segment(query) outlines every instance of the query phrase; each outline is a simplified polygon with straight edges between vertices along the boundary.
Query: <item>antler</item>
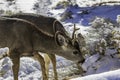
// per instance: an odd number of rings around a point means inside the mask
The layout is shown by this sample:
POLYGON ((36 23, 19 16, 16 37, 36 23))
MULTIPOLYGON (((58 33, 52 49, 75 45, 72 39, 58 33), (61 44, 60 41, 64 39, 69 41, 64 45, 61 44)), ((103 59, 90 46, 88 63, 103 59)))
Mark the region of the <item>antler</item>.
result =
POLYGON ((76 28, 76 25, 74 23, 74 29, 72 35, 72 40, 76 39, 76 35, 75 32, 81 28, 76 28))

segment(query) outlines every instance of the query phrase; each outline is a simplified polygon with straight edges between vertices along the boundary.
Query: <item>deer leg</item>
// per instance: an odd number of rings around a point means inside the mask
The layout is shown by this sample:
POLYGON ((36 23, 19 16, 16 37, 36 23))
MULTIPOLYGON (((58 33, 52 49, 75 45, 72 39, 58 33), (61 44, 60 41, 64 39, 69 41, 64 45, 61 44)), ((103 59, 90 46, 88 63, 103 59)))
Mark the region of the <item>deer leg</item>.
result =
POLYGON ((13 55, 10 55, 10 57, 13 63, 12 68, 13 72, 14 80, 18 80, 18 75, 20 63, 20 55, 16 53, 10 53, 13 55))
POLYGON ((54 76, 55 80, 58 80, 58 77, 56 67, 56 56, 53 54, 48 54, 49 57, 52 63, 54 72, 54 76))
POLYGON ((48 77, 46 73, 45 62, 43 57, 37 52, 35 54, 34 52, 34 57, 38 60, 41 66, 42 73, 43 77, 43 80, 48 80, 48 77))
POLYGON ((44 54, 45 66, 47 75, 49 78, 49 69, 50 59, 48 55, 46 54, 44 54))

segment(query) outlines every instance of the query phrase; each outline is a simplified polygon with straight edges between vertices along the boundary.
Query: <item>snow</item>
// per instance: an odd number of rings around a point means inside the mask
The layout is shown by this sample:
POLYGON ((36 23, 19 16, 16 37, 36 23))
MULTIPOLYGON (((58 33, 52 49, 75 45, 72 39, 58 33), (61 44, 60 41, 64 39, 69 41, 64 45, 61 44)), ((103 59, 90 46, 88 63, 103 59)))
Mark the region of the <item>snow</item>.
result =
POLYGON ((69 80, 120 80, 120 69, 112 71, 110 71, 98 74, 90 75, 83 77, 82 77, 71 79, 69 80))
POLYGON ((87 71, 88 67, 89 67, 98 60, 99 56, 99 54, 96 54, 86 59, 84 63, 82 65, 83 70, 84 68, 84 71, 87 71))
POLYGON ((20 7, 22 11, 28 13, 26 12, 33 13, 33 9, 32 11, 33 5, 36 1, 37 0, 31 0, 27 1, 23 0, 17 0, 17 3, 16 4, 20 7))
MULTIPOLYGON (((78 33, 82 33, 83 34, 85 38, 89 39, 89 41, 93 41, 91 43, 95 40, 91 38, 86 35, 89 34, 88 30, 91 29, 89 24, 91 20, 93 17, 98 16, 102 17, 109 18, 115 21, 117 17, 117 15, 120 15, 120 5, 112 6, 106 6, 90 7, 92 4, 97 3, 103 1, 109 1, 107 0, 76 0, 78 4, 80 7, 77 8, 71 7, 70 8, 73 14, 73 19, 66 20, 65 22, 62 22, 66 30, 69 32, 70 36, 72 35, 73 27, 73 23, 75 23, 77 28, 80 28, 80 30, 76 32, 78 33), (88 10, 89 12, 89 14, 81 14, 83 10, 88 10), (88 5, 90 6, 87 6, 88 5)), ((82 67, 86 73, 82 74, 84 76, 76 78, 70 80, 120 80, 120 60, 118 56, 120 55, 116 54, 116 49, 106 49, 105 56, 102 56, 98 54, 95 54, 91 56, 88 56, 85 61, 82 65, 82 67)), ((19 80, 40 80, 42 79, 41 70, 40 66, 38 62, 31 58, 26 57, 22 57, 21 60, 19 74, 19 80)), ((61 57, 57 56, 57 68, 59 76, 63 78, 70 74, 73 70, 75 70, 73 66, 71 67, 74 63, 65 59, 61 57)), ((13 75, 11 69, 12 64, 11 60, 7 57, 1 60, 0 61, 0 80, 13 80, 13 75)), ((23 12, 26 12, 33 13, 32 6, 33 8, 33 3, 37 0, 31 0, 27 1, 23 0, 17 0, 17 3, 20 8, 23 12)), ((53 9, 49 11, 54 15, 51 15, 59 20, 60 20, 61 16, 60 15, 67 9, 53 9)), ((8 48, 3 48, 1 49, 0 50, 0 57, 9 51, 8 48)), ((57 3, 58 1, 62 1, 60 0, 52 0, 53 2, 51 6, 49 7, 54 7, 57 3)), ((51 68, 52 70, 51 64, 50 66, 50 74, 53 74, 52 73, 51 68)), ((118 31, 120 30, 118 27, 118 31)), ((4 7, 3 5, 1 8, 4 7)), ((51 75, 49 76, 53 77, 51 75)), ((118 0, 114 0, 116 1, 118 0)), ((95 32, 94 34, 96 34, 95 32)), ((80 74, 79 76, 81 76, 80 74)), ((1 3, 1 0, 0 1, 1 3)))

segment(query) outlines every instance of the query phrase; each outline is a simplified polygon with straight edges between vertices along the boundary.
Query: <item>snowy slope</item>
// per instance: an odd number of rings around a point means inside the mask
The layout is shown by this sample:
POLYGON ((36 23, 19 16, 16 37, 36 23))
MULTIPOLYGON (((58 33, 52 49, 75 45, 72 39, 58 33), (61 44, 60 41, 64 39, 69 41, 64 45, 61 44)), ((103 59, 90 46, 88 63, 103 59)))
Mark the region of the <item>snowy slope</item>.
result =
MULTIPOLYGON (((109 18, 113 20, 116 20, 118 14, 119 16, 120 12, 120 9, 119 11, 120 6, 118 5, 114 6, 105 6, 91 7, 80 7, 76 8, 72 7, 68 8, 67 10, 71 11, 73 13, 72 17, 73 15, 73 19, 70 19, 66 21, 67 23, 72 22, 70 23, 75 23, 82 24, 84 26, 89 26, 89 22, 94 18, 96 17, 94 16, 104 17, 105 18, 109 18), (82 11, 88 11, 88 13, 84 14, 82 14, 82 11)), ((62 11, 58 10, 52 10, 52 12, 56 14, 53 15, 56 17, 58 17, 59 20, 59 15, 63 13, 63 9, 62 11)))
POLYGON ((69 80, 120 80, 120 69, 112 71, 110 71, 98 74, 90 75, 83 77, 82 77, 71 79, 69 80))

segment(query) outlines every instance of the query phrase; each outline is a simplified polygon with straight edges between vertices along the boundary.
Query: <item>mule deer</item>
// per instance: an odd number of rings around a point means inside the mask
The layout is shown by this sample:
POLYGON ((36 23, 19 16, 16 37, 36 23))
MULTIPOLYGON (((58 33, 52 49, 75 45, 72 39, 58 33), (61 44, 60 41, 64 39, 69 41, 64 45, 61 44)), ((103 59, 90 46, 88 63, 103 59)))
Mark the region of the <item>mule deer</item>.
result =
MULTIPOLYGON (((18 18, 28 20, 30 22, 35 24, 36 25, 45 32, 49 32, 48 33, 54 36, 57 31, 59 31, 63 33, 65 33, 65 35, 68 34, 65 30, 61 23, 56 20, 56 19, 49 17, 47 17, 39 15, 33 14, 25 13, 23 14, 16 14, 9 16, 5 16, 7 17, 14 18, 18 18)), ((56 64, 56 62, 55 55, 53 54, 48 54, 48 55, 46 58, 45 56, 46 59, 44 60, 47 60, 47 63, 51 62, 49 61, 48 60, 48 56, 49 56, 50 59, 53 64, 54 74, 55 80, 57 80, 56 64)), ((75 42, 76 44, 76 40, 77 42, 75 35, 76 37, 75 33, 78 29, 75 28, 75 24, 74 26, 74 30, 72 36, 72 42, 75 42)), ((46 67, 48 68, 48 65, 50 64, 46 64, 47 66, 46 67)), ((47 69, 47 73, 48 73, 48 69, 47 69)), ((77 47, 78 49, 78 46, 77 47)))
MULTIPOLYGON (((27 15, 25 16, 31 19, 38 23, 37 24, 32 22, 33 21, 17 18, 8 18, 2 17, 0 20, 0 31, 1 29, 0 36, 0 46, 3 47, 8 46, 10 50, 9 54, 7 54, 11 59, 13 63, 14 64, 12 68, 13 68, 14 80, 18 80, 18 76, 19 66, 20 57, 24 55, 25 56, 33 56, 37 58, 39 62, 44 62, 44 61, 38 53, 38 51, 45 53, 48 53, 49 55, 54 54, 56 54, 64 57, 70 60, 77 61, 83 61, 84 59, 81 54, 78 48, 80 46, 72 44, 72 39, 65 33, 67 33, 60 22, 53 18, 41 16, 37 16, 35 17, 31 15, 31 17, 28 17, 27 15), (42 59, 43 61, 40 60, 42 59), (39 22, 39 26, 38 24, 39 22), (54 30, 53 29, 54 26, 54 30), (54 25, 53 24, 54 22, 54 25)), ((46 73, 43 73, 43 80, 47 80, 46 73)))
MULTIPOLYGON (((5 16, 3 17, 17 18, 24 19, 36 25, 45 32, 47 33, 47 31, 50 35, 51 36, 55 36, 53 35, 57 32, 56 31, 66 32, 61 24, 57 23, 58 24, 60 24, 56 26, 56 24, 54 24, 58 21, 56 19, 52 18, 48 17, 50 18, 44 16, 33 14, 25 13, 23 14, 18 14, 9 16, 5 16)), ((45 61, 41 60, 42 61, 44 61, 40 63, 45 63, 40 65, 45 66, 45 68, 42 69, 45 69, 46 68, 46 70, 41 70, 44 71, 46 71, 48 77, 48 69, 49 71, 48 67, 49 69, 50 59, 53 64, 53 67, 55 80, 57 80, 58 76, 57 77, 56 64, 56 58, 54 54, 50 54, 46 55, 45 53, 44 58, 45 61)), ((46 72, 42 72, 44 73, 46 72)))

